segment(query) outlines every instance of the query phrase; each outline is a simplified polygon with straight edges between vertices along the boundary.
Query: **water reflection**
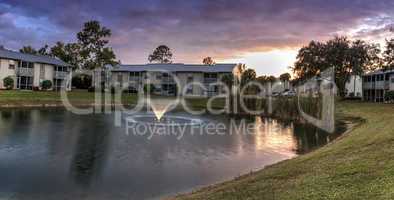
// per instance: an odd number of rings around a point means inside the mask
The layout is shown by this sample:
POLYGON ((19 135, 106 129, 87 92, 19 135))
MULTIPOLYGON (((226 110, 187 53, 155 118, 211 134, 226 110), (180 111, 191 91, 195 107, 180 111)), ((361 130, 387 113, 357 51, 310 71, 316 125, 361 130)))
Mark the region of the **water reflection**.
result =
MULTIPOLYGON (((0 199, 15 193, 19 199, 79 199, 87 196, 93 199, 147 199, 191 190, 192 188, 225 180, 295 156, 313 150, 337 137, 320 131, 312 126, 258 117, 249 119, 246 123, 254 124, 255 130, 250 134, 242 134, 207 135, 192 134, 188 128, 182 140, 177 140, 175 136, 157 136, 147 141, 146 136, 126 135, 124 128, 117 128, 113 126, 113 115, 97 115, 77 116, 63 110, 16 110, 11 111, 0 111, 0 171, 0 199)), ((207 122, 230 124, 232 119, 225 116, 208 116, 200 116, 207 122)), ((182 112, 178 115, 187 115, 182 112)))
POLYGON ((84 128, 77 130, 73 130, 78 133, 77 139, 72 158, 70 169, 70 174, 74 179, 76 183, 81 185, 87 187, 92 183, 93 179, 98 178, 101 174, 106 161, 107 154, 108 150, 108 146, 110 142, 110 130, 111 124, 104 120, 88 129, 84 128))

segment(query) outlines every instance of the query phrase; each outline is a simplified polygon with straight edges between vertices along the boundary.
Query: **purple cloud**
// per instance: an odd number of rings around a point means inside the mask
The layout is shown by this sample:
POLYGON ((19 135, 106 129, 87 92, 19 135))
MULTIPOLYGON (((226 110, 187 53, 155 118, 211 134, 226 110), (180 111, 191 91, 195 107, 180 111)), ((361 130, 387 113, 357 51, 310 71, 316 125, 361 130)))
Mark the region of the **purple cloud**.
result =
POLYGON ((339 32, 345 32, 361 25, 368 19, 384 15, 388 16, 386 20, 392 21, 394 2, 390 0, 374 1, 370 0, 358 1, 348 1, 336 0, 332 1, 314 0, 293 1, 295 0, 275 1, 262 0, 250 1, 222 0, 204 0, 186 1, 182 0, 168 1, 153 0, 121 1, 78 1, 74 0, 64 1, 38 0, 34 1, 16 0, 6 0, 1 3, 8 10, 0 9, 0 41, 6 46, 21 46, 30 42, 36 45, 40 43, 52 43, 63 38, 68 41, 81 27, 84 21, 95 19, 100 20, 102 24, 112 29, 113 33, 111 44, 122 61, 127 63, 146 62, 147 55, 159 44, 167 44, 173 49, 176 61, 183 62, 200 62, 202 56, 212 56, 218 58, 227 58, 248 51, 262 51, 279 48, 298 47, 313 39, 326 39, 339 32), (28 35, 15 25, 15 21, 10 23, 4 16, 9 14, 11 9, 14 15, 45 22, 47 26, 55 27, 52 33, 48 33, 46 38, 33 33, 28 35))

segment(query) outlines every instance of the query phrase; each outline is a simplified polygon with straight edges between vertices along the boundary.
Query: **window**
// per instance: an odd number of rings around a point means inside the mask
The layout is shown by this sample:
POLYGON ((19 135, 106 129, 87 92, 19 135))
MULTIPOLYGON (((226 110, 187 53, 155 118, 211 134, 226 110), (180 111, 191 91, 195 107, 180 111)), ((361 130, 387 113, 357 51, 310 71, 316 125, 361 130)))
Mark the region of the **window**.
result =
POLYGON ((204 78, 217 78, 217 74, 215 73, 205 73, 204 76, 204 78))
POLYGON ((13 69, 11 70, 15 69, 15 61, 14 60, 10 60, 9 63, 9 69, 13 69))
POLYGON ((140 73, 138 72, 130 72, 130 77, 139 77, 140 75, 140 73))
POLYGON ((391 78, 391 83, 394 83, 394 77, 391 78))

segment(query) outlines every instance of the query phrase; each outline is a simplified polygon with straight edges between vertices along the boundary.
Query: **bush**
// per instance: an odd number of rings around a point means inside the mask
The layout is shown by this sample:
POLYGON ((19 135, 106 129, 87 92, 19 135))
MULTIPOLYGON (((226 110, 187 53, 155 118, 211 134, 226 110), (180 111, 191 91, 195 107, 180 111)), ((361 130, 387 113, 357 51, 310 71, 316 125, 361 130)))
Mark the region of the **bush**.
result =
POLYGON ((9 76, 5 78, 4 77, 3 83, 4 87, 8 90, 13 89, 14 87, 14 79, 9 76))
POLYGON ((41 86, 43 90, 47 90, 51 88, 52 86, 52 82, 49 80, 44 80, 41 84, 41 86))
POLYGON ((143 90, 144 88, 144 92, 147 93, 152 93, 155 89, 154 85, 152 84, 145 84, 143 90))
POLYGON ((394 101, 394 91, 387 91, 385 94, 385 100, 390 102, 394 101))
POLYGON ((72 78, 72 86, 78 89, 90 89, 88 88, 92 87, 92 76, 81 74, 83 75, 79 75, 72 78))

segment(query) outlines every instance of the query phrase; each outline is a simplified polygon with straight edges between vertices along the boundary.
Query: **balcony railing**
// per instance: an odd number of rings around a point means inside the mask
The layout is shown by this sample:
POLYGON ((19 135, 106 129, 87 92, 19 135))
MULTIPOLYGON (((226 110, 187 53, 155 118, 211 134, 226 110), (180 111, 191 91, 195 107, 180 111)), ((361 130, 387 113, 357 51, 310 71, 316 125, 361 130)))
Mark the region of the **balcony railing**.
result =
POLYGON ((217 78, 204 78, 204 83, 215 83, 219 80, 217 78))
POLYGON ((164 76, 161 80, 162 83, 175 83, 174 79, 172 77, 164 78, 164 76))
POLYGON ((69 72, 59 71, 55 71, 54 78, 57 79, 63 79, 67 78, 67 77, 69 74, 69 72))
POLYGON ((129 82, 139 82, 140 81, 140 77, 136 77, 130 76, 129 78, 129 82))
POLYGON ((34 69, 32 68, 25 68, 21 67, 17 69, 17 75, 20 76, 24 76, 33 77, 34 75, 34 69))

